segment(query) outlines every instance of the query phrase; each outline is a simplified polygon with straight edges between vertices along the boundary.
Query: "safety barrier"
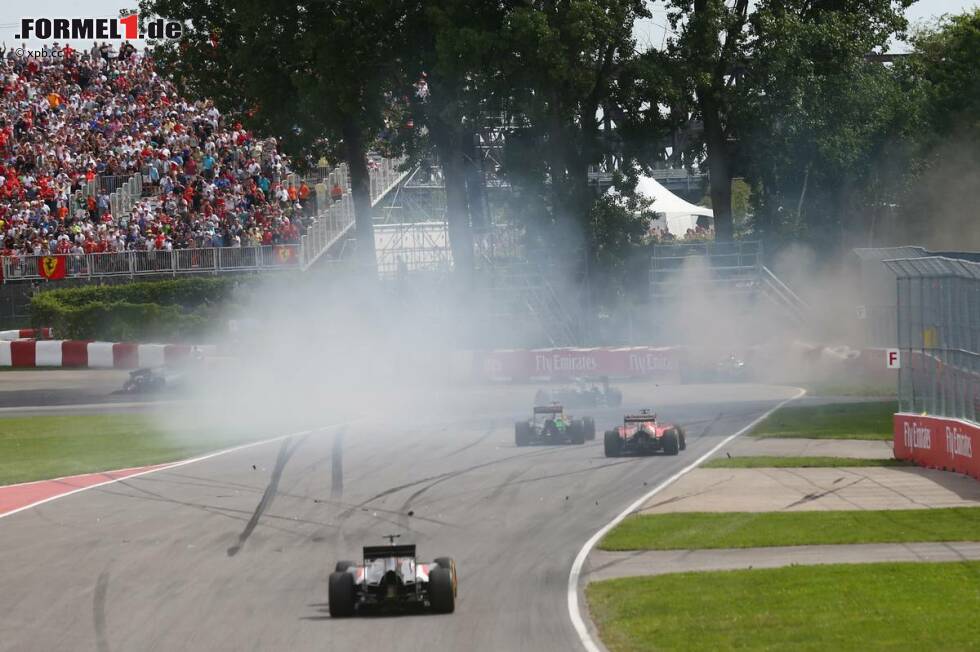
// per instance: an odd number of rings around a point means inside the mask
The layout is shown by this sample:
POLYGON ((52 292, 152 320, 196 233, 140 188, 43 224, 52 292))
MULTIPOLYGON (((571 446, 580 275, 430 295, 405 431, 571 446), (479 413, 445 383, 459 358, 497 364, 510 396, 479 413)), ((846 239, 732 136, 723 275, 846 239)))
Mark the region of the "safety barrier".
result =
POLYGON ((9 256, 2 259, 3 282, 14 280, 40 280, 48 277, 41 275, 39 267, 44 259, 63 258, 65 262, 63 278, 86 278, 120 276, 170 275, 233 272, 252 270, 284 270, 298 267, 300 262, 300 245, 290 244, 255 247, 241 247, 188 249, 169 251, 129 251, 108 253, 72 254, 57 256, 9 256))
POLYGON ((969 421, 957 419, 897 412, 894 416, 894 453, 896 458, 911 461, 921 466, 963 473, 980 480, 980 426, 969 421))
POLYGON ((491 351, 474 353, 472 367, 475 378, 479 380, 536 380, 607 376, 611 378, 657 378, 667 382, 680 380, 681 350, 677 347, 647 347, 640 346, 616 348, 561 348, 491 351))
POLYGON ((6 341, 31 338, 34 339, 50 339, 54 336, 52 329, 48 327, 42 328, 33 328, 17 329, 0 331, 0 340, 6 341))
POLYGON ((0 367, 36 368, 41 367, 132 369, 169 365, 198 356, 205 357, 217 354, 217 345, 196 346, 173 344, 150 344, 98 342, 79 340, 24 340, 0 341, 0 367))

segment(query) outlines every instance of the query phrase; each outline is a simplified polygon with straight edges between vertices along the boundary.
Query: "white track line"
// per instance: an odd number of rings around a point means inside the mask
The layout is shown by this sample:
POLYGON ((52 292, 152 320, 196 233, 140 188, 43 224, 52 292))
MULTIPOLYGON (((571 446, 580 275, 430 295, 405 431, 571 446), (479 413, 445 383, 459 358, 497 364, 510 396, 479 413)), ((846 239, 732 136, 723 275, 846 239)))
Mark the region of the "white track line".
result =
POLYGON ((752 428, 782 406, 803 396, 807 390, 798 387, 798 394, 781 402, 735 433, 727 437, 695 461, 670 477, 634 502, 611 521, 597 532, 583 545, 575 559, 569 574, 567 589, 567 606, 573 626, 586 652, 602 652, 603 648, 596 644, 581 614, 578 596, 578 586, 584 562, 594 546, 613 528, 638 509, 652 497, 698 466, 722 447, 752 428))
MULTIPOLYGON (((196 457, 171 463, 164 463, 160 466, 126 476, 87 486, 43 499, 5 513, 0 513, 0 519, 4 518, 28 509, 84 491, 126 480, 207 460, 212 458, 246 449, 271 443, 292 437, 305 435, 314 432, 351 424, 353 420, 338 423, 326 425, 311 429, 300 431, 224 449, 196 457)), ((111 470, 104 473, 111 473, 111 470)))

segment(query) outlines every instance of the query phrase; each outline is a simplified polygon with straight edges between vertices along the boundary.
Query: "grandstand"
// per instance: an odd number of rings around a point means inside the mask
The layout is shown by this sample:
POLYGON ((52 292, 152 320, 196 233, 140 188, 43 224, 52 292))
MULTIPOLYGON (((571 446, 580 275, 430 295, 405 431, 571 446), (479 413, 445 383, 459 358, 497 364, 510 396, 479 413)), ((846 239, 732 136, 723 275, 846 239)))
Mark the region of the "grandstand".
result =
MULTIPOLYGON (((67 277, 129 276, 308 267, 349 231, 354 220, 345 167, 320 166, 308 179, 298 176, 274 138, 258 139, 239 124, 225 119, 209 100, 191 102, 179 96, 171 82, 156 73, 150 54, 133 51, 114 59, 68 48, 64 58, 22 58, 9 53, 0 62, 4 83, 0 106, 0 219, 4 281, 42 279, 37 261, 47 255, 66 255, 67 277), (340 187, 340 198, 331 195, 335 187, 340 187)), ((400 177, 396 162, 371 158, 371 199, 377 201, 400 177)))

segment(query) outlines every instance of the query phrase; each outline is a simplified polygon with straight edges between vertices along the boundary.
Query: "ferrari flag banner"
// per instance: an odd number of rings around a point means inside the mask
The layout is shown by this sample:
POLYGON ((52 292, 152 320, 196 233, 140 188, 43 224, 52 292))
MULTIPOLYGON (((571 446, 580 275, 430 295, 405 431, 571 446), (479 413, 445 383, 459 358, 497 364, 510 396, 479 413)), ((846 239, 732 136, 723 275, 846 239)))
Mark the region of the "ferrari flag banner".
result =
POLYGON ((61 255, 45 256, 39 259, 38 271, 40 276, 48 280, 54 280, 63 279, 66 275, 66 263, 65 256, 61 255))
POLYGON ((295 248, 287 245, 278 245, 274 247, 274 253, 277 264, 284 264, 282 265, 295 264, 297 261, 295 248))

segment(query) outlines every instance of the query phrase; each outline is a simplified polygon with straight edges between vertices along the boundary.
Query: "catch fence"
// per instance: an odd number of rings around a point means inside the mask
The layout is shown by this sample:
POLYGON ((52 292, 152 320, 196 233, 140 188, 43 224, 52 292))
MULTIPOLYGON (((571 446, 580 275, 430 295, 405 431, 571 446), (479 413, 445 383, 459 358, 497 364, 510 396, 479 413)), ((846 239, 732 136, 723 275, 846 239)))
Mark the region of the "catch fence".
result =
POLYGON ((923 257, 883 261, 897 277, 897 311, 898 345, 902 355, 899 377, 900 412, 962 419, 977 423, 980 412, 980 264, 946 257, 923 257))

